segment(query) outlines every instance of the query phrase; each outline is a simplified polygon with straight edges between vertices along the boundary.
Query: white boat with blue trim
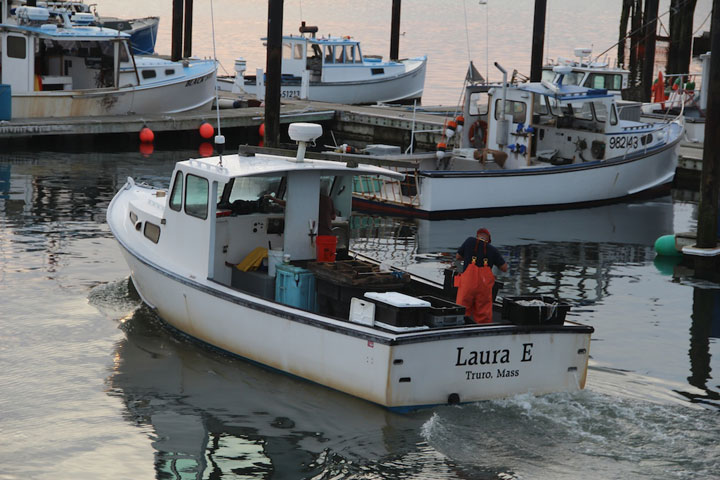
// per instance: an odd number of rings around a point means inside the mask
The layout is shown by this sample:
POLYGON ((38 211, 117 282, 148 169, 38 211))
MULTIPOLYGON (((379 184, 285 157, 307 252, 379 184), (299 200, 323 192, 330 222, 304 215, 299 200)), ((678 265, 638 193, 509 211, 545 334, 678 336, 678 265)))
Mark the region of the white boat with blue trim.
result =
MULTIPOLYGON (((420 100, 423 92, 427 62, 426 56, 394 61, 383 61, 381 57, 363 55, 359 41, 348 36, 340 37, 316 37, 317 27, 305 26, 300 27, 301 36, 283 36, 281 98, 296 98, 344 104, 409 103, 420 100)), ((234 79, 221 79, 220 85, 223 90, 239 94, 247 93, 263 99, 265 89, 263 72, 259 68, 255 75, 245 75, 245 60, 239 59, 236 63, 236 74, 234 79)))
POLYGON ((569 66, 559 66, 554 69, 559 74, 556 82, 469 86, 466 91, 462 129, 449 122, 445 135, 450 147, 439 149, 437 157, 419 160, 414 167, 400 169, 409 176, 405 182, 365 180, 359 183, 367 187, 356 189, 354 206, 358 209, 429 218, 440 218, 495 214, 506 214, 597 205, 629 198, 667 192, 673 180, 677 164, 677 149, 684 128, 678 119, 662 123, 645 123, 621 119, 613 95, 606 90, 563 84, 563 77, 574 70, 569 66))
POLYGON ((478 325, 464 318, 464 308, 453 303, 452 288, 396 270, 383 272, 374 262, 348 256, 341 240, 336 261, 319 261, 316 237, 320 213, 320 185, 325 185, 339 217, 347 218, 351 212, 353 176, 366 175, 399 180, 403 175, 380 167, 304 159, 305 144, 320 136, 320 125, 291 124, 290 137, 301 142, 296 158, 267 155, 228 155, 177 162, 168 190, 137 184, 130 178, 108 206, 107 221, 129 266, 133 283, 143 299, 170 328, 221 350, 398 411, 439 404, 472 402, 530 392, 535 394, 582 389, 585 385, 592 327, 573 322, 565 316, 569 305, 545 299, 539 309, 517 310, 519 303, 507 298, 496 302, 493 323, 478 325), (272 263, 266 271, 260 263, 263 247, 269 247, 269 260, 283 258, 283 264, 272 263), (283 199, 284 209, 267 199, 283 199))
POLYGON ((188 60, 173 62, 153 56, 134 56, 130 49, 130 35, 112 29, 82 24, 90 14, 74 13, 64 10, 51 15, 49 7, 14 6, 12 1, 2 0, 2 16, 0 20, 1 60, 1 83, 9 85, 12 98, 11 113, 13 118, 57 117, 135 114, 155 114, 210 110, 214 99, 214 88, 217 64, 214 60, 188 60))

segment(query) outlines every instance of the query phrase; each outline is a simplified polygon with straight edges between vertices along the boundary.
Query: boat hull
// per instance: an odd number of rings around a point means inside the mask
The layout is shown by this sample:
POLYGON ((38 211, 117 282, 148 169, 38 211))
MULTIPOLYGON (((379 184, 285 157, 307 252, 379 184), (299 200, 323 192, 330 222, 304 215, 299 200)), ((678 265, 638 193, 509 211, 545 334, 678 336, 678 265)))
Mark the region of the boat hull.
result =
POLYGON ((622 159, 591 162, 564 166, 510 170, 460 171, 419 171, 419 193, 414 204, 407 198, 405 202, 392 201, 398 198, 397 185, 385 185, 371 195, 356 194, 353 199, 353 207, 360 210, 430 218, 440 218, 495 214, 499 215, 506 214, 582 207, 604 204, 629 198, 653 195, 665 192, 669 189, 677 167, 677 147, 680 138, 678 134, 671 143, 647 152, 639 152, 622 159))
MULTIPOLYGON (((569 327, 474 326, 401 334, 391 334, 266 301, 210 282, 200 282, 171 273, 132 253, 117 235, 117 228, 113 228, 131 272, 133 281, 142 298, 170 326, 193 338, 230 353, 281 371, 398 411, 445 403, 455 394, 461 403, 504 397, 530 392, 535 394, 582 389, 585 385, 591 328, 578 325, 569 327)), ((116 214, 111 214, 108 219, 112 227, 116 214)))
MULTIPOLYGON (((421 99, 424 87, 427 62, 425 58, 416 61, 403 73, 378 79, 366 79, 355 81, 310 82, 308 88, 308 100, 345 104, 405 103, 421 99)), ((289 83, 282 83, 281 88, 281 98, 301 98, 301 86, 299 81, 289 83)), ((266 87, 252 83, 247 83, 242 87, 247 93, 258 96, 264 94, 257 89, 266 87)), ((232 84, 226 81, 222 89, 232 91, 232 84)))
POLYGON ((210 111, 214 97, 214 80, 216 73, 214 62, 208 61, 194 69, 193 73, 184 77, 163 82, 115 89, 40 91, 25 93, 12 93, 12 113, 14 118, 67 117, 111 115, 172 113, 195 111, 210 111))

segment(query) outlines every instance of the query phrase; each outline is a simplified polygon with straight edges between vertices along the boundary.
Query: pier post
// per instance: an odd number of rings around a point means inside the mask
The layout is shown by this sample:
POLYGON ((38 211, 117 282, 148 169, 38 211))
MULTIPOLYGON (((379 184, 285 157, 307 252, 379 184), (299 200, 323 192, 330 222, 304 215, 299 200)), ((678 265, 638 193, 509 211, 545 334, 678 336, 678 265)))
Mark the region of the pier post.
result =
POLYGON ((265 102, 265 131, 264 146, 269 147, 278 147, 280 142, 280 106, 281 84, 282 54, 283 0, 268 0, 268 9, 267 52, 265 102))
POLYGON ((399 60, 399 45, 400 27, 401 5, 401 0, 393 0, 392 3, 391 35, 390 44, 390 60, 399 60))
POLYGON ((183 57, 188 58, 192 56, 192 36, 193 14, 193 0, 185 0, 184 23, 184 38, 183 57))
POLYGON ((544 48, 544 43, 546 16, 546 0, 535 0, 534 16, 532 40, 531 66, 530 71, 530 82, 540 82, 542 79, 542 67, 544 48))
POLYGON ((182 51, 183 16, 183 0, 173 0, 172 26, 171 27, 172 36, 171 41, 171 61, 177 61, 181 59, 182 51))
POLYGON ((671 74, 684 74, 689 72, 692 51, 693 33, 693 18, 696 5, 696 0, 671 0, 669 20, 669 48, 666 69, 666 73, 671 74))
POLYGON ((642 93, 641 97, 644 102, 650 102, 651 98, 651 91, 654 73, 657 24, 657 20, 659 5, 659 0, 646 0, 643 25, 644 39, 643 44, 644 56, 644 60, 642 68, 642 93))
POLYGON ((717 244, 718 214, 718 191, 720 184, 718 177, 720 173, 720 135, 715 134, 720 128, 720 55, 714 52, 720 52, 720 0, 714 0, 713 5, 711 27, 711 49, 710 70, 708 85, 703 84, 701 88, 707 92, 707 103, 702 171, 700 187, 700 199, 698 216, 697 247, 702 248, 715 248, 717 244))

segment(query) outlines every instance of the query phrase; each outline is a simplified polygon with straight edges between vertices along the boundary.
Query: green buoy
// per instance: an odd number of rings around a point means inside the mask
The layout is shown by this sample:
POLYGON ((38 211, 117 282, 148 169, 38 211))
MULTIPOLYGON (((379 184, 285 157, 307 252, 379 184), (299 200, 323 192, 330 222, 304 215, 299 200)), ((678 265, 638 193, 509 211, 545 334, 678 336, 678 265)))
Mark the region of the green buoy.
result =
POLYGON ((655 241, 654 248, 657 254, 663 256, 682 256, 681 252, 676 249, 675 244, 675 235, 665 235, 660 237, 655 241))

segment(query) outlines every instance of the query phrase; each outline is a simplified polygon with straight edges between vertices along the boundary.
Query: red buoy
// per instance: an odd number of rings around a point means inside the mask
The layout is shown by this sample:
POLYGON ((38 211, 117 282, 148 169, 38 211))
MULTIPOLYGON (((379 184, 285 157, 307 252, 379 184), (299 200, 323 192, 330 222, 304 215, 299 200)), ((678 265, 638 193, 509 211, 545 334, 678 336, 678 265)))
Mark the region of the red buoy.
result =
POLYGON ((154 138, 154 133, 151 129, 147 127, 144 127, 140 130, 139 135, 140 141, 144 143, 148 143, 153 142, 154 138))
POLYGON ((204 142, 199 145, 198 151, 200 156, 204 157, 208 157, 212 155, 214 151, 213 146, 210 142, 204 142))
POLYGON ((205 139, 211 139, 214 134, 214 128, 210 123, 204 122, 199 128, 199 132, 201 137, 205 139))
POLYGON ((260 137, 264 137, 265 135, 265 124, 263 123, 261 123, 259 127, 259 128, 258 132, 260 137))

